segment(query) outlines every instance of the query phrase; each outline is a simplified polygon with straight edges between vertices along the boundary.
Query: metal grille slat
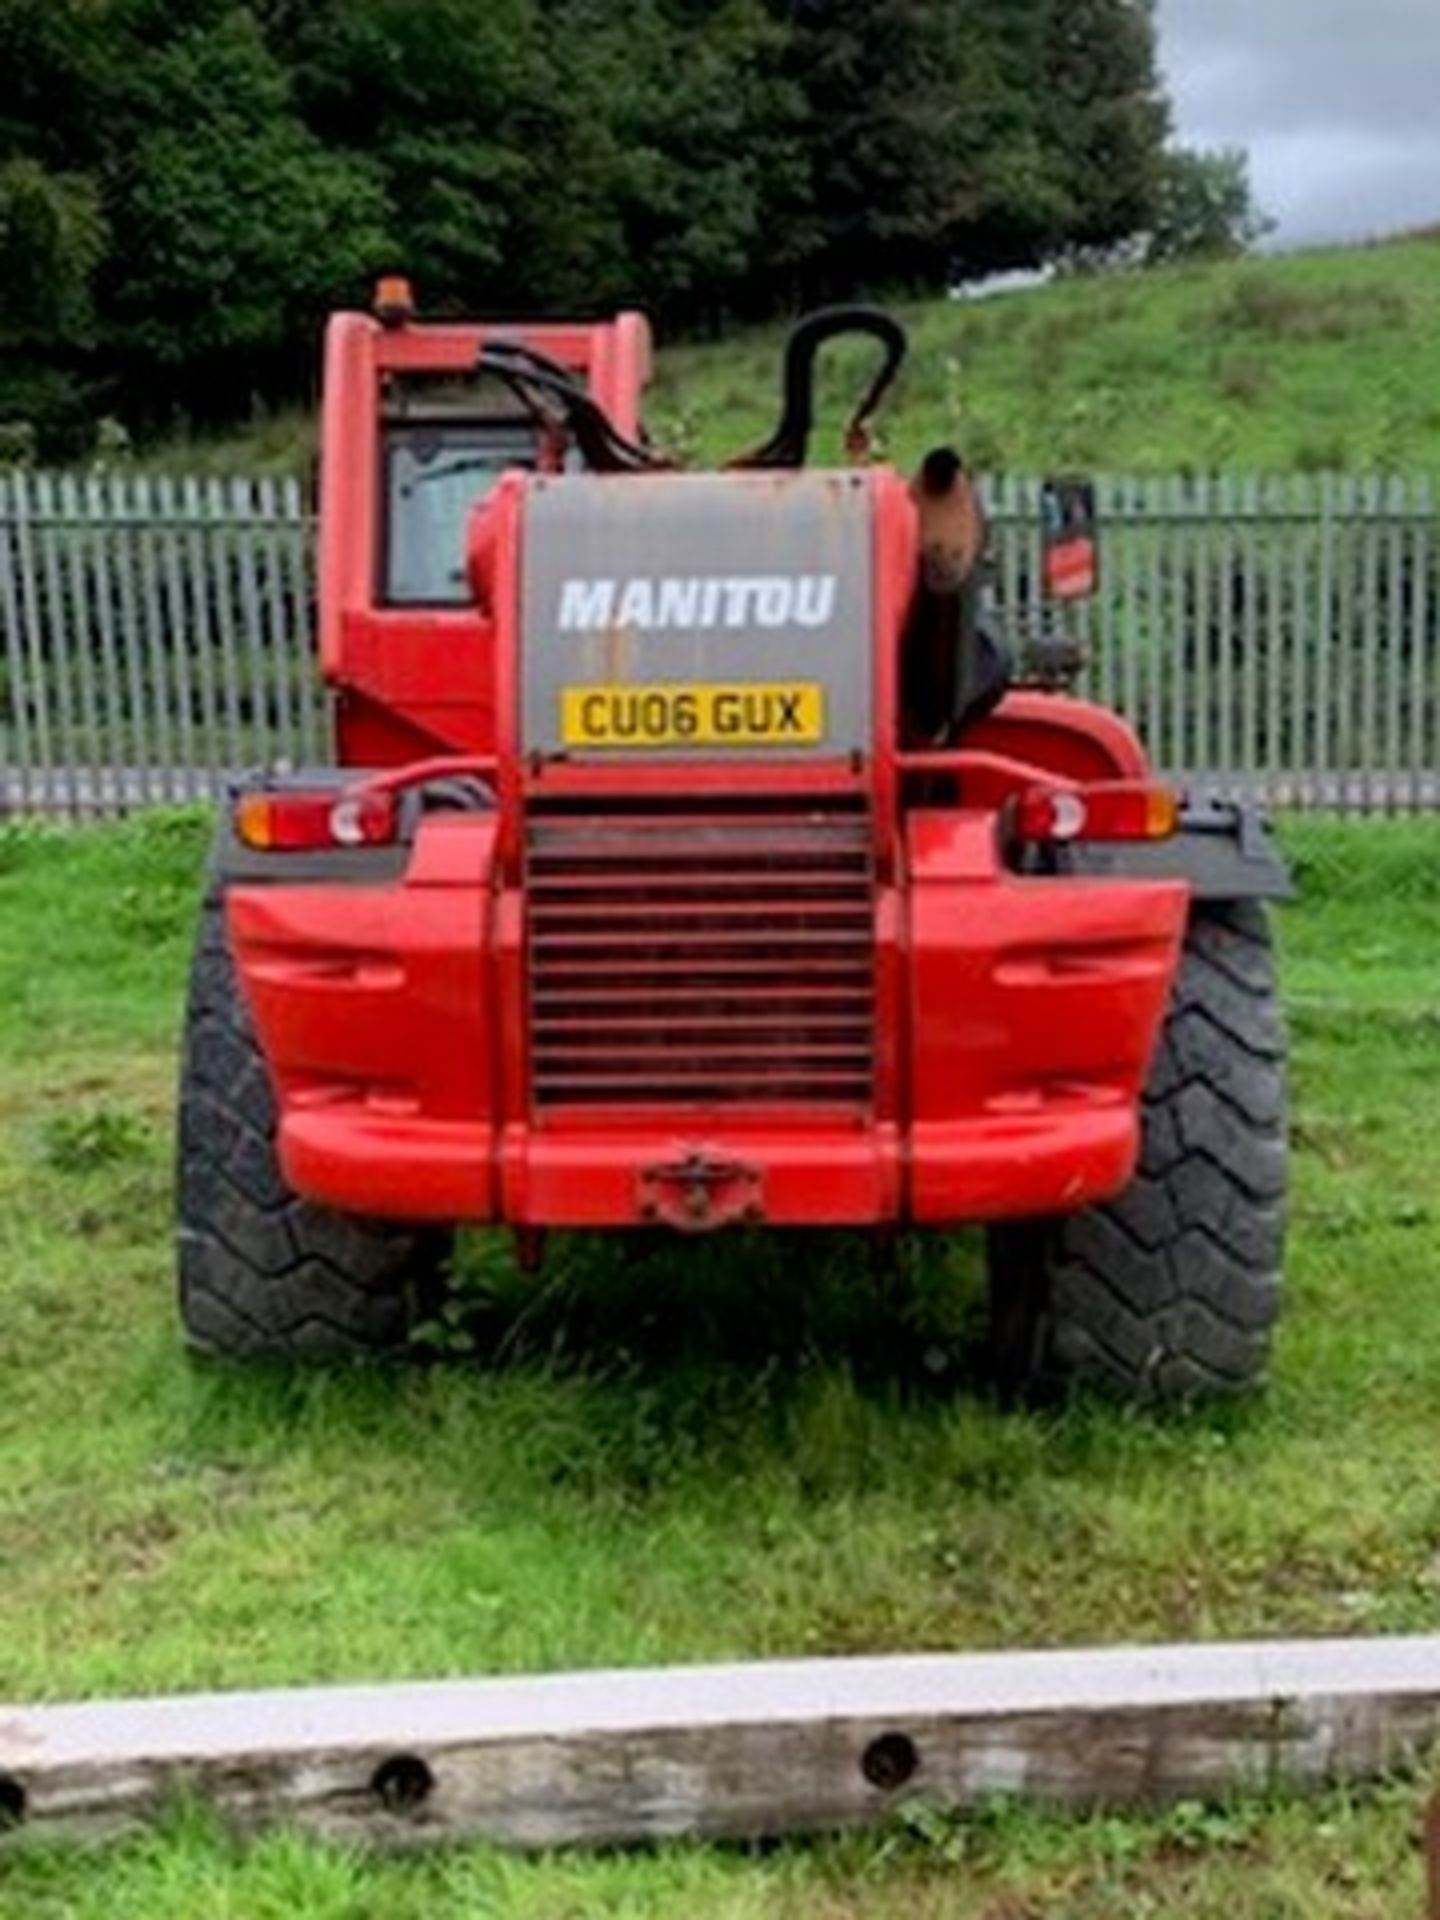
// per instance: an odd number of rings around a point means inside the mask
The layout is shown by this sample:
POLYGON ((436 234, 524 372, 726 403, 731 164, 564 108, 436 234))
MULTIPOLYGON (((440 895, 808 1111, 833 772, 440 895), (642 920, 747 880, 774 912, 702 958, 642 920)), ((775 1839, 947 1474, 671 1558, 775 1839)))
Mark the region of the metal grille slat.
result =
POLYGON ((532 1100, 539 1107, 724 1106, 809 1103, 856 1108, 871 1098, 874 1063, 873 895, 869 818, 848 799, 737 804, 733 814, 713 799, 690 806, 627 808, 622 802, 583 812, 533 805, 527 823, 526 883, 532 1100))

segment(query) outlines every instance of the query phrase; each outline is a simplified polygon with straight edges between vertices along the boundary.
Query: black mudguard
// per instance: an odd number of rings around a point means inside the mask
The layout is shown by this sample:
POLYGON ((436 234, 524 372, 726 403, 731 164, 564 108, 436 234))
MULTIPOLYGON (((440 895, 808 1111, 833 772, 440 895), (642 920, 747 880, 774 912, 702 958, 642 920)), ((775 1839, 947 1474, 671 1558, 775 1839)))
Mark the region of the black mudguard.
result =
POLYGON ((1190 883, 1194 897, 1200 901, 1289 900, 1297 894, 1293 876, 1262 812, 1253 806, 1210 799, 1183 808, 1179 833, 1169 841, 1087 846, 1071 849, 1070 870, 1077 873, 1183 879, 1190 883))

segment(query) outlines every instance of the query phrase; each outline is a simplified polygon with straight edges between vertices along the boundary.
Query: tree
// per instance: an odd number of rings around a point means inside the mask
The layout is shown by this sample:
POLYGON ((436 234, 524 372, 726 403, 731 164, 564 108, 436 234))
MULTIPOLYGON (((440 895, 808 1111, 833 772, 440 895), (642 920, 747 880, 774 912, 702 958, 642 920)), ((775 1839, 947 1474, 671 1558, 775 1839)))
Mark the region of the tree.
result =
MULTIPOLYGON (((250 11, 194 9, 198 15, 157 40, 122 34, 107 102, 110 136, 102 170, 107 209, 118 244, 100 281, 104 336, 135 382, 146 368, 162 372, 172 393, 204 411, 231 411, 284 362, 320 307, 363 286, 388 247, 385 200, 371 169, 349 156, 328 152, 303 125, 295 110, 290 80, 268 49, 250 11)), ((133 30, 148 11, 137 6, 127 23, 133 30)))
POLYGON ((0 164, 0 280, 5 296, 0 308, 0 343, 38 347, 88 346, 94 334, 93 288, 95 273, 106 251, 108 233, 95 180, 84 174, 50 173, 34 159, 16 158, 0 164))
POLYGON ((1072 247, 1109 244, 1150 223, 1156 202, 1167 113, 1157 76, 1154 22, 1149 0, 770 0, 792 34, 791 70, 806 94, 817 242, 811 254, 812 279, 820 292, 899 280, 938 287, 962 267, 969 272, 1040 262, 1072 247))
POLYGON ((550 13, 563 95, 591 133, 586 205, 602 239, 601 254, 589 253, 595 278, 585 295, 640 300, 663 318, 683 322, 748 306, 761 285, 782 275, 794 256, 792 242, 803 213, 806 173, 800 147, 801 95, 781 69, 787 41, 758 0, 638 0, 620 13, 608 0, 563 0, 550 13))
POLYGON ((371 173, 389 209, 389 252, 412 272, 433 310, 488 304, 525 269, 517 254, 518 208, 552 159, 544 143, 526 140, 527 110, 544 92, 536 6, 527 0, 365 0, 270 0, 262 8, 272 48, 292 73, 295 97, 308 130, 327 152, 371 173))
POLYGON ((93 40, 86 30, 82 0, 60 0, 41 8, 22 0, 0 0, 0 67, 6 82, 0 101, 0 309, 0 418, 24 439, 61 452, 82 444, 96 397, 91 368, 96 325, 94 295, 97 274, 109 237, 93 163, 93 40))
POLYGON ((1232 257, 1247 252, 1271 230, 1271 223, 1255 203, 1246 153, 1235 149, 1207 151, 1176 149, 1165 155, 1158 208, 1145 250, 1150 264, 1187 259, 1232 257))
POLYGON ((87 372, 94 325, 93 284, 108 238, 95 183, 84 175, 51 174, 34 160, 16 159, 0 164, 0 283, 6 290, 0 313, 0 422, 23 427, 26 437, 49 449, 67 450, 84 442, 84 420, 94 399, 87 372))
POLYGON ((772 8, 789 26, 788 72, 804 96, 804 144, 809 166, 810 235, 802 259, 807 297, 834 296, 868 285, 929 276, 939 270, 946 231, 960 211, 954 191, 967 141, 965 104, 967 69, 951 56, 956 8, 930 0, 772 0, 772 8))
POLYGON ((0 160, 26 156, 57 172, 85 171, 94 163, 103 134, 103 123, 95 112, 98 85, 106 65, 108 15, 89 0, 0 0, 0 72, 5 76, 0 95, 0 160))
POLYGON ((1047 165, 1060 195, 1057 226, 1046 237, 1046 251, 1103 251, 1150 227, 1158 212, 1164 179, 1164 145, 1169 129, 1169 111, 1159 80, 1152 0, 1045 0, 1038 92, 1047 165))
POLYGON ((425 0, 0 0, 0 249, 9 306, 0 320, 0 418, 72 415, 91 402, 155 420, 179 406, 216 421, 307 385, 322 313, 364 295, 374 271, 403 263, 430 311, 592 312, 640 301, 672 331, 895 286, 938 289, 957 274, 1108 250, 1143 233, 1160 255, 1250 231, 1220 155, 1161 162, 1165 125, 1150 0, 425 0))

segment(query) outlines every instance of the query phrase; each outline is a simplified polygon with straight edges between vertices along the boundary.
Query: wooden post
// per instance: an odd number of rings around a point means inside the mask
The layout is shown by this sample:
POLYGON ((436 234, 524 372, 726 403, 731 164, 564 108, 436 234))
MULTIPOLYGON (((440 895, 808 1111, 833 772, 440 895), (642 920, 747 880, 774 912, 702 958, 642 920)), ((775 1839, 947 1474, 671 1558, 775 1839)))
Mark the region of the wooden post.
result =
POLYGON ((1298 1788, 1374 1777, 1418 1757, 1440 1738, 1440 1636, 1427 1638, 848 1660, 582 1674, 0 1709, 0 1847, 27 1833, 74 1838, 122 1832, 153 1819, 178 1791, 207 1800, 241 1830, 280 1821, 345 1841, 397 1845, 477 1836, 520 1848, 641 1842, 672 1836, 748 1838, 858 1826, 883 1818, 909 1796, 937 1809, 961 1810, 1002 1794, 1073 1808, 1147 1805, 1249 1789, 1298 1788))

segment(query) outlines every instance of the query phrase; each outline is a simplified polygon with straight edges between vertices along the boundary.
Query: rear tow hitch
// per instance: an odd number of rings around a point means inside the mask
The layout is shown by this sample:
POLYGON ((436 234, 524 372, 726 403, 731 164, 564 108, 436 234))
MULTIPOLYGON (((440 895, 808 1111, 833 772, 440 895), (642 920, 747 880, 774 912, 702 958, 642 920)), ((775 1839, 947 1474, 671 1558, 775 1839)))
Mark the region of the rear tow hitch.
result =
POLYGON ((705 1233, 740 1223, 760 1221, 764 1216, 760 1169, 741 1162, 716 1158, 696 1148, 679 1160, 642 1167, 638 1177, 638 1208, 643 1220, 665 1224, 684 1233, 705 1233))

